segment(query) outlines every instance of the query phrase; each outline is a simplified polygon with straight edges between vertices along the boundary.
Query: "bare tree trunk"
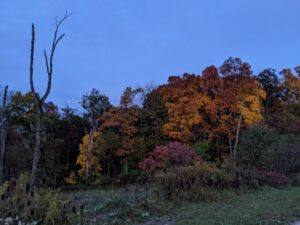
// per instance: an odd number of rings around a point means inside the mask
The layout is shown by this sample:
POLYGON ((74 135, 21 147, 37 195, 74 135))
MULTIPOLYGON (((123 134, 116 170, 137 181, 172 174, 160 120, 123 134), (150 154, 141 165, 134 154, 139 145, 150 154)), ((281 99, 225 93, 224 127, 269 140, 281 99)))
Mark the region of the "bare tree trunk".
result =
POLYGON ((35 183, 36 181, 36 176, 39 162, 40 158, 40 153, 41 137, 42 119, 42 112, 39 108, 38 110, 36 122, 35 140, 35 146, 33 158, 32 169, 32 182, 35 183))
POLYGON ((128 173, 128 158, 126 155, 125 160, 125 174, 127 177, 128 173))
POLYGON ((234 156, 233 155, 232 143, 231 140, 230 135, 228 135, 229 148, 230 152, 230 157, 234 156))
POLYGON ((1 141, 0 150, 0 185, 3 184, 4 180, 4 159, 6 148, 6 136, 7 132, 6 123, 6 117, 5 113, 7 109, 7 98, 8 86, 6 86, 4 90, 3 100, 2 104, 1 115, 1 132, 0 143, 1 141))
POLYGON ((241 126, 243 115, 243 107, 242 107, 239 119, 237 130, 236 132, 235 143, 233 150, 233 159, 236 160, 237 148, 238 143, 239 139, 240 128, 241 126))
POLYGON ((90 162, 92 150, 93 144, 93 137, 94 129, 92 128, 89 135, 89 145, 87 150, 86 159, 86 173, 85 177, 86 181, 86 184, 89 184, 90 170, 90 162))
POLYGON ((51 51, 49 60, 46 52, 44 49, 44 55, 47 73, 48 77, 47 88, 44 95, 40 95, 35 89, 33 78, 34 53, 35 45, 35 27, 32 23, 32 37, 31 41, 30 64, 30 83, 31 93, 33 94, 36 105, 37 111, 36 123, 35 140, 35 146, 33 158, 32 169, 32 183, 35 184, 36 182, 36 174, 40 158, 41 133, 42 129, 43 111, 43 106, 46 100, 50 93, 52 83, 53 65, 53 60, 55 51, 58 44, 66 34, 63 34, 58 37, 58 32, 60 27, 64 20, 65 20, 71 15, 66 12, 65 16, 59 21, 56 21, 56 27, 52 44, 51 51))

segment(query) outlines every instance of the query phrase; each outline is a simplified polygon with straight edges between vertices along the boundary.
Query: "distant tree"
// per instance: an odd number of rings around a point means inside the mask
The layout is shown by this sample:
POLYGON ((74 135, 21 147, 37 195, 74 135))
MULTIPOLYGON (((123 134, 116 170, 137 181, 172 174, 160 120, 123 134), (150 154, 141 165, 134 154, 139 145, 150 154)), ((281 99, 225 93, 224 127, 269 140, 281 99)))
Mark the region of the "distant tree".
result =
POLYGON ((266 117, 270 112, 276 110, 276 106, 278 105, 280 100, 282 96, 282 87, 279 79, 276 73, 276 70, 272 69, 264 69, 257 77, 257 78, 266 93, 266 97, 264 101, 264 108, 266 117))
POLYGON ((237 148, 240 130, 244 127, 249 127, 256 123, 260 122, 263 119, 262 114, 262 102, 265 98, 265 93, 251 71, 251 66, 247 63, 242 62, 239 58, 229 58, 224 62, 220 68, 220 71, 224 78, 224 88, 222 93, 223 111, 222 122, 221 122, 223 131, 227 134, 230 152, 233 159, 236 159, 237 148))
POLYGON ((11 115, 10 122, 8 127, 7 142, 7 149, 5 159, 5 174, 6 178, 14 177, 18 177, 22 172, 26 171, 30 171, 32 167, 32 149, 34 145, 34 125, 36 117, 36 105, 32 93, 30 92, 23 94, 20 92, 15 92, 12 96, 10 105, 11 111, 11 115))
POLYGON ((100 125, 100 118, 105 112, 109 111, 112 106, 109 101, 108 97, 100 93, 97 89, 93 89, 89 95, 84 95, 82 98, 81 104, 84 110, 85 110, 84 114, 85 116, 88 120, 90 125, 89 138, 86 138, 89 142, 85 151, 80 151, 80 155, 77 157, 81 158, 84 157, 86 158, 85 163, 84 170, 85 168, 85 180, 88 184, 89 182, 90 170, 92 165, 89 165, 93 162, 91 162, 93 153, 94 137, 97 130, 100 125), (81 154, 85 154, 84 156, 81 154))
POLYGON ((80 169, 78 173, 81 179, 86 181, 89 185, 91 181, 91 178, 96 178, 100 176, 100 173, 102 169, 99 159, 101 154, 101 149, 97 143, 99 142, 100 134, 99 132, 93 131, 93 133, 88 134, 83 137, 82 140, 82 144, 80 144, 79 149, 80 149, 80 153, 77 159, 77 163, 80 167, 80 169), (89 140, 93 138, 93 141, 89 140), (87 174, 87 169, 88 171, 88 177, 87 174), (90 157, 85 157, 88 155, 90 157))
POLYGON ((114 129, 122 138, 121 144, 116 153, 123 161, 125 171, 125 175, 128 175, 128 159, 133 153, 133 146, 135 142, 135 137, 137 133, 137 126, 139 114, 139 108, 134 102, 136 95, 141 92, 141 89, 132 89, 128 86, 121 97, 120 106, 118 107, 114 107, 109 111, 103 115, 102 119, 103 123, 100 128, 100 131, 103 131, 107 129, 114 129))
POLYGON ((100 122, 99 118, 106 112, 109 111, 112 106, 110 102, 109 103, 109 98, 105 95, 100 93, 100 91, 94 88, 91 92, 90 94, 84 95, 83 94, 82 99, 80 103, 82 107, 84 110, 84 116, 88 119, 91 129, 95 130, 100 126, 100 122))
POLYGON ((66 171, 65 176, 69 174, 71 171, 75 171, 77 168, 76 164, 77 158, 79 154, 79 145, 82 139, 82 138, 90 127, 86 117, 82 117, 77 114, 75 109, 71 108, 67 106, 62 109, 62 115, 61 119, 63 124, 62 130, 62 136, 64 140, 63 147, 63 153, 61 156, 61 162, 65 165, 66 171))
POLYGON ((242 166, 253 170, 257 168, 262 167, 264 163, 269 152, 273 149, 276 142, 277 137, 275 133, 271 130, 265 127, 258 126, 254 126, 242 132, 241 140, 240 144, 238 148, 238 160, 241 165, 242 166))
POLYGON ((203 82, 199 76, 187 74, 184 74, 182 78, 173 76, 169 77, 167 85, 161 85, 158 89, 158 91, 161 95, 168 113, 168 121, 164 124, 163 129, 164 133, 174 140, 185 142, 189 142, 192 136, 194 127, 202 123, 203 119, 199 113, 199 109, 207 103, 208 99, 203 91, 204 89, 203 82))
POLYGON ((116 132, 112 129, 107 129, 100 133, 100 135, 99 142, 97 143, 100 147, 101 148, 100 159, 100 165, 101 163, 103 169, 102 172, 107 174, 106 175, 109 177, 116 177, 118 172, 119 166, 119 158, 117 154, 118 149, 121 147, 122 139, 122 137, 116 132))
POLYGON ((156 89, 155 89, 145 95, 143 103, 143 107, 140 112, 138 129, 139 135, 143 137, 144 139, 147 151, 153 150, 156 146, 160 145, 165 144, 167 140, 167 136, 163 133, 163 125, 167 122, 167 118, 168 114, 161 95, 160 95, 156 89))
POLYGON ((56 26, 53 40, 51 48, 50 58, 48 60, 48 55, 45 49, 44 54, 46 66, 46 69, 48 77, 47 88, 44 94, 41 95, 36 91, 33 80, 34 53, 35 47, 35 27, 32 23, 32 32, 30 62, 30 85, 32 94, 33 94, 36 105, 37 115, 36 119, 35 140, 35 146, 32 165, 32 181, 33 185, 36 181, 36 178, 38 166, 40 159, 41 150, 40 152, 41 141, 42 121, 44 111, 43 108, 45 101, 50 93, 52 83, 53 67, 53 63, 54 55, 56 48, 58 44, 62 39, 66 35, 64 34, 58 36, 58 32, 61 25, 70 15, 66 12, 65 16, 59 21, 56 21, 56 26))
POLYGON ((291 69, 285 69, 281 71, 281 74, 284 75, 283 85, 284 91, 284 99, 285 101, 290 103, 295 102, 299 102, 300 100, 300 77, 298 77, 293 74, 291 69))

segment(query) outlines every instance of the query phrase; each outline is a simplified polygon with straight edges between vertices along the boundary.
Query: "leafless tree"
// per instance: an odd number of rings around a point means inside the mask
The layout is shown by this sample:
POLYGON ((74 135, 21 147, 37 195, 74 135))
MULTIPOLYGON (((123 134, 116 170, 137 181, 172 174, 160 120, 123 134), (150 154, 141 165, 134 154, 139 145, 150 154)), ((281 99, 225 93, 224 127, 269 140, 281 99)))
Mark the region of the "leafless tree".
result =
POLYGON ((53 67, 53 60, 56 48, 58 44, 63 38, 66 34, 58 35, 59 29, 63 22, 71 15, 66 12, 64 16, 60 21, 56 19, 54 36, 51 48, 50 57, 49 59, 47 53, 44 49, 44 55, 46 67, 48 78, 47 87, 45 92, 42 96, 36 91, 33 80, 34 53, 35 45, 35 27, 32 23, 32 38, 31 43, 30 66, 30 87, 34 97, 36 105, 37 111, 36 121, 35 134, 35 145, 32 166, 32 183, 34 184, 36 181, 36 175, 39 162, 40 158, 41 132, 42 130, 43 108, 45 101, 50 93, 52 83, 53 67))

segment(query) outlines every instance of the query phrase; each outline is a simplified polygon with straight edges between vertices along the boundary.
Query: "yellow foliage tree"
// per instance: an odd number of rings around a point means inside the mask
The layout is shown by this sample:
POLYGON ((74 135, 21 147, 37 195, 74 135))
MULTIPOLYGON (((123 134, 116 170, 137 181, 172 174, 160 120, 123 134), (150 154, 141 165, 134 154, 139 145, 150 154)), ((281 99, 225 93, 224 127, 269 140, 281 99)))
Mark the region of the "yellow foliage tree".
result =
POLYGON ((88 177, 89 178, 90 177, 95 178, 100 176, 100 173, 102 169, 99 160, 101 152, 101 149, 99 144, 100 140, 100 133, 95 131, 91 133, 93 134, 89 134, 85 135, 82 139, 82 142, 79 147, 80 152, 78 157, 77 160, 77 164, 81 167, 79 171, 78 172, 79 177, 84 180, 88 177), (85 176, 88 171, 89 175, 90 176, 85 176))
POLYGON ((191 136, 193 127, 201 123, 202 119, 201 114, 199 114, 199 108, 203 107, 209 99, 207 97, 202 91, 203 89, 203 83, 201 77, 193 75, 188 74, 184 74, 182 78, 178 77, 169 77, 168 84, 160 86, 158 90, 162 97, 168 112, 168 121, 163 127, 163 131, 170 137, 176 140, 187 142, 191 136))

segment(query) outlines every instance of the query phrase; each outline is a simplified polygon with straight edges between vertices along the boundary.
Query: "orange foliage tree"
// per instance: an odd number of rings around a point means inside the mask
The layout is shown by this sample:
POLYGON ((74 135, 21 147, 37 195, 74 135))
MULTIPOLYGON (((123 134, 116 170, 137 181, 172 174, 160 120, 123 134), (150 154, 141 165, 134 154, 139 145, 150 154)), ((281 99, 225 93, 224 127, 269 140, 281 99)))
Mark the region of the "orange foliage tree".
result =
POLYGON ((191 141, 192 136, 203 137, 213 140, 226 139, 229 144, 230 153, 235 157, 240 129, 251 126, 259 122, 263 119, 262 114, 262 102, 265 97, 265 93, 252 73, 250 65, 242 62, 239 58, 228 58, 220 68, 221 77, 217 68, 213 66, 206 68, 203 72, 202 76, 184 74, 182 78, 173 76, 169 77, 168 84, 160 86, 158 90, 161 94, 168 112, 168 121, 163 127, 164 132, 171 138, 177 140, 185 142, 191 141))
POLYGON ((103 122, 100 128, 100 132, 106 129, 114 129, 119 133, 122 138, 121 143, 121 147, 118 149, 116 154, 123 159, 125 171, 125 174, 128 175, 128 158, 132 155, 133 151, 134 139, 137 131, 136 124, 138 120, 139 112, 139 108, 135 103, 134 105, 134 100, 137 94, 141 92, 141 89, 132 89, 128 86, 121 97, 120 106, 118 107, 114 107, 109 111, 103 115, 101 119, 103 122))
MULTIPOLYGON (((284 87, 284 97, 287 102, 296 102, 300 100, 300 74, 298 71, 298 77, 293 74, 291 70, 292 69, 285 69, 281 71, 281 74, 284 75, 283 85, 284 87)), ((299 71, 299 68, 298 69, 299 71)))
POLYGON ((239 58, 228 58, 220 68, 220 72, 223 74, 224 86, 221 96, 223 104, 223 114, 221 117, 221 132, 227 135, 229 143, 230 152, 235 159, 240 129, 243 127, 249 127, 256 123, 260 122, 263 118, 262 113, 262 102, 266 95, 259 83, 253 75, 250 65, 242 62, 239 58))
POLYGON ((187 74, 184 74, 182 78, 173 76, 169 77, 168 84, 160 86, 158 90, 162 97, 168 112, 168 121, 163 125, 163 130, 170 138, 184 142, 188 142, 191 137, 193 128, 202 122, 201 114, 199 114, 199 108, 203 107, 208 100, 204 92, 203 80, 199 76, 187 74))

